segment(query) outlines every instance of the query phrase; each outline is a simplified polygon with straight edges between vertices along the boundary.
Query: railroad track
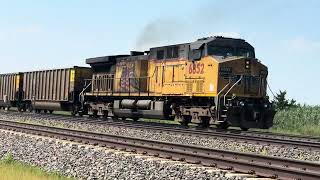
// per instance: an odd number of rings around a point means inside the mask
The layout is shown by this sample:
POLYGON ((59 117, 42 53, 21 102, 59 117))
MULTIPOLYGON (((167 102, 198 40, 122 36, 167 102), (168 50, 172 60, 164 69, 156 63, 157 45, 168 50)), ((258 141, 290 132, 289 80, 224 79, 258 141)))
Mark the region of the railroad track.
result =
POLYGON ((22 123, 3 120, 0 120, 0 128, 3 129, 38 135, 47 136, 67 140, 97 145, 145 154, 194 163, 200 163, 206 166, 211 166, 223 169, 233 170, 239 172, 255 174, 263 177, 285 179, 296 179, 311 180, 320 179, 320 164, 304 161, 292 160, 283 158, 264 156, 253 154, 228 151, 205 148, 197 146, 186 145, 141 139, 129 137, 103 134, 67 129, 29 124, 22 123))
MULTIPOLYGON (((107 125, 130 128, 137 128, 167 133, 172 134, 178 134, 186 136, 198 136, 212 138, 220 138, 231 139, 237 142, 249 142, 254 144, 273 145, 294 147, 315 150, 320 150, 320 139, 316 138, 300 136, 285 135, 281 134, 276 134, 261 132, 244 132, 236 130, 227 130, 211 129, 207 130, 187 129, 182 128, 175 125, 165 125, 158 123, 152 123, 136 122, 134 123, 126 121, 116 122, 111 122, 103 120, 97 119, 93 119, 81 117, 75 117, 60 115, 36 114, 22 114, 24 115, 33 117, 53 119, 56 120, 67 121, 81 123, 86 123, 107 125)), ((18 113, 12 113, 16 114, 22 115, 18 113)))

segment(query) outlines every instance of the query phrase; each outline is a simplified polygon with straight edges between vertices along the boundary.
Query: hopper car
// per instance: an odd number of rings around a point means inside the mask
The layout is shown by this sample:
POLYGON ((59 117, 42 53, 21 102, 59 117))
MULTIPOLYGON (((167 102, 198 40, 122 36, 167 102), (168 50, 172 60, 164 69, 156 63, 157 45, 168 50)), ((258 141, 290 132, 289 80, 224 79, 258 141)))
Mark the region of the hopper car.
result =
POLYGON ((85 79, 91 78, 92 72, 90 68, 76 66, 71 68, 46 70, 25 72, 13 74, 0 74, 0 107, 7 109, 11 107, 17 107, 18 111, 41 112, 47 112, 51 113, 54 111, 69 111, 73 113, 78 111, 78 108, 81 107, 79 99, 79 94, 83 89, 85 79))

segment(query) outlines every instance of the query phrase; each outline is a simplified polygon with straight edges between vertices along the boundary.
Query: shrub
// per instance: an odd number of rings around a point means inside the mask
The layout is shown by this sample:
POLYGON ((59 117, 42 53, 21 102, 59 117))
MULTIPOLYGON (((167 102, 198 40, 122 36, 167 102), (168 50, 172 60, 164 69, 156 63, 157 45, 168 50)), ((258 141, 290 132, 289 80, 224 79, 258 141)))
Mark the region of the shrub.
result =
POLYGON ((286 98, 287 92, 285 91, 281 91, 280 89, 279 94, 278 92, 274 98, 273 103, 275 105, 276 109, 281 110, 292 107, 295 107, 300 106, 296 104, 296 100, 292 99, 288 99, 286 98))

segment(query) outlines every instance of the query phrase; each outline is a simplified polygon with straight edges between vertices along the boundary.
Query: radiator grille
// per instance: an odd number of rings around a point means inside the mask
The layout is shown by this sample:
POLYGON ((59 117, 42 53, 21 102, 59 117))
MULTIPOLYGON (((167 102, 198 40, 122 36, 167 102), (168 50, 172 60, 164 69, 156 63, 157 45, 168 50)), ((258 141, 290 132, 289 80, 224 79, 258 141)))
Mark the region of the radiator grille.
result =
POLYGON ((196 92, 203 92, 203 86, 204 82, 201 80, 202 81, 197 81, 196 84, 196 92))
POLYGON ((186 90, 188 93, 191 93, 193 88, 193 82, 191 81, 187 81, 186 90))

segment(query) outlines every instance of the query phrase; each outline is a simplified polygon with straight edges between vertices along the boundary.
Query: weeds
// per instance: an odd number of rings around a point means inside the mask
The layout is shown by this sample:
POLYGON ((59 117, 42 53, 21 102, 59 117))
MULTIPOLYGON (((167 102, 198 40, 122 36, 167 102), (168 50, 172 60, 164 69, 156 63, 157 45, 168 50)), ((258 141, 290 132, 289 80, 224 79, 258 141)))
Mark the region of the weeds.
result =
POLYGON ((275 117, 274 121, 274 125, 271 131, 276 132, 286 133, 297 134, 315 136, 320 136, 320 106, 308 106, 304 105, 304 106, 293 107, 291 108, 285 109, 278 111, 275 117))
POLYGON ((56 173, 48 173, 37 167, 30 166, 23 163, 22 163, 15 161, 13 156, 11 153, 7 153, 4 157, 0 162, 0 179, 11 180, 40 180, 62 180, 71 179, 62 176, 56 173))

